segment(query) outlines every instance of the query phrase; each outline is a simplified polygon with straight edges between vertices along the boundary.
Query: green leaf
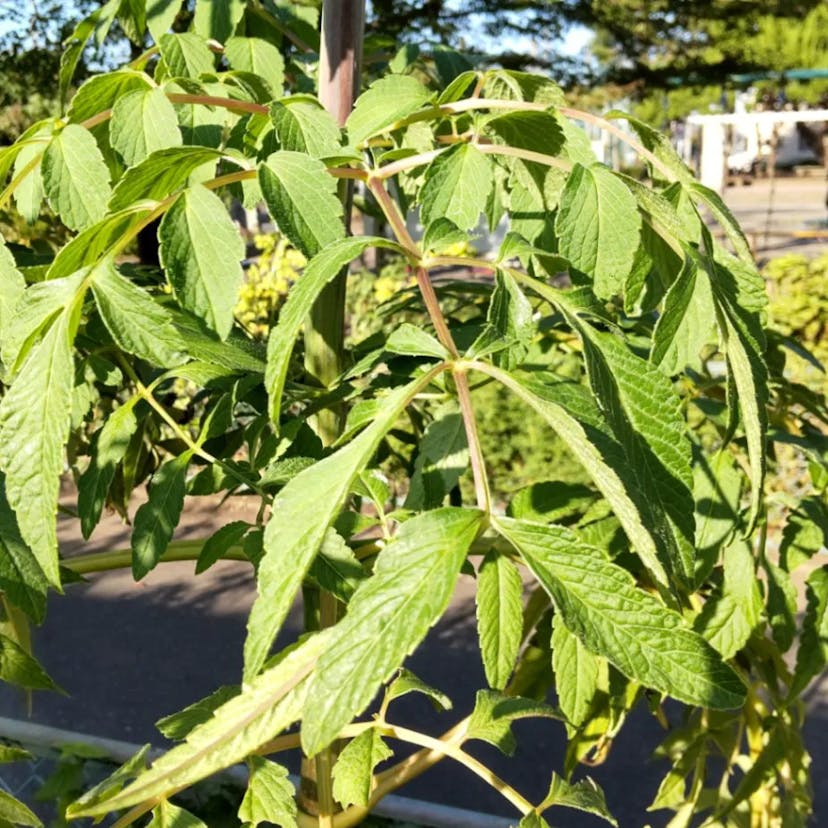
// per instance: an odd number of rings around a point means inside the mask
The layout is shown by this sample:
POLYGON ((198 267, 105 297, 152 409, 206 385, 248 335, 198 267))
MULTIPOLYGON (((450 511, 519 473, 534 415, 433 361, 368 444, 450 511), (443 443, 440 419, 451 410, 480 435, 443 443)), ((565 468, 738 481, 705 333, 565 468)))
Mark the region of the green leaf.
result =
POLYGON ((4 744, 0 746, 0 764, 4 764, 22 761, 28 761, 32 760, 33 756, 30 752, 20 747, 4 744))
POLYGON ((322 589, 332 593, 344 603, 348 603, 359 584, 366 576, 365 570, 352 550, 338 533, 331 528, 326 534, 318 554, 310 567, 309 574, 319 585, 322 589))
POLYGON ((21 536, 15 515, 8 503, 5 491, 5 481, 0 473, 0 589, 11 604, 20 609, 35 623, 42 623, 46 610, 46 597, 48 583, 39 564, 21 536))
POLYGON ((518 828, 550 828, 550 827, 546 820, 536 812, 532 811, 522 817, 518 825, 518 828))
POLYGON ((307 755, 313 756, 334 740, 341 729, 366 707, 379 688, 423 639, 430 628, 446 609, 468 549, 480 529, 483 515, 476 510, 445 508, 419 515, 402 524, 395 538, 378 556, 372 577, 363 582, 354 594, 345 617, 333 629, 331 639, 313 672, 303 714, 302 745, 307 755))
POLYGON ((269 649, 290 608, 295 594, 320 547, 327 531, 340 509, 351 488, 353 480, 367 466, 379 443, 415 394, 430 382, 429 374, 387 394, 370 426, 351 442, 296 476, 279 493, 273 501, 271 516, 265 530, 264 541, 265 552, 258 569, 258 595, 248 619, 248 635, 245 645, 245 679, 249 681, 258 672, 265 660, 269 649))
POLYGON ((726 659, 730 659, 744 647, 761 618, 763 604, 751 548, 745 541, 737 539, 723 551, 724 578, 721 594, 708 599, 694 623, 694 628, 726 659))
POLYGON ((432 100, 434 93, 413 76, 392 74, 375 81, 357 100, 353 110, 347 120, 346 127, 350 143, 356 147, 369 138, 385 131, 394 123, 407 117, 432 100))
POLYGON ((500 690, 504 689, 514 669, 522 637, 523 617, 522 594, 523 586, 520 574, 509 558, 492 550, 484 557, 478 572, 478 584, 476 597, 477 609, 477 623, 480 646, 486 677, 490 687, 500 690))
POLYGON ((163 35, 169 32, 181 8, 181 0, 147 0, 146 9, 146 18, 147 26, 153 39, 157 43, 163 35))
POLYGON ((550 79, 539 75, 519 71, 502 69, 497 69, 486 72, 484 91, 485 97, 507 100, 526 101, 554 106, 563 105, 565 101, 563 91, 559 85, 550 79))
POLYGON ((375 728, 370 728, 351 740, 340 753, 333 770, 333 795, 344 808, 353 805, 364 807, 368 805, 373 787, 373 774, 375 766, 393 755, 393 751, 389 748, 375 728))
POLYGON ((744 475, 736 466, 734 456, 724 448, 711 456, 699 451, 694 458, 694 498, 696 505, 696 542, 698 564, 696 583, 701 583, 706 579, 718 559, 720 550, 740 525, 740 502, 744 475))
POLYGON ((471 144, 464 143, 438 155, 426 169, 424 183, 419 196, 422 226, 428 227, 433 221, 444 218, 449 220, 462 230, 471 230, 477 225, 486 207, 487 200, 493 185, 493 170, 490 160, 471 144))
POLYGON ((137 227, 147 216, 152 209, 151 203, 146 202, 107 216, 86 228, 67 243, 57 254, 47 272, 47 280, 51 281, 74 274, 85 267, 97 264, 120 243, 129 238, 137 231, 137 227))
POLYGON ((284 60, 279 50, 276 46, 264 39, 255 37, 231 37, 226 41, 224 55, 233 69, 252 73, 263 79, 269 86, 272 98, 281 93, 284 82, 284 60))
POLYGON ((129 69, 121 69, 116 71, 91 77, 82 84, 72 99, 66 116, 72 123, 80 123, 97 114, 112 108, 119 99, 131 92, 152 89, 151 79, 146 73, 129 69))
POLYGON ((243 16, 246 4, 244 0, 197 0, 193 22, 194 30, 202 37, 206 39, 213 39, 223 43, 228 39, 243 16))
POLYGON ((32 828, 42 828, 43 823, 29 808, 4 790, 0 790, 0 820, 5 820, 8 824, 16 826, 29 826, 32 828))
POLYGON ((64 469, 64 445, 69 433, 74 371, 72 344, 77 323, 75 316, 80 303, 79 299, 54 322, 37 347, 31 352, 11 387, 0 402, 0 466, 6 475, 6 496, 16 515, 22 537, 33 553, 50 584, 59 588, 60 583, 55 522, 61 474, 64 469))
POLYGON ((221 154, 220 150, 201 146, 182 146, 156 151, 139 164, 129 169, 119 181, 114 190, 109 203, 109 210, 116 211, 129 208, 136 202, 143 200, 162 200, 186 183, 191 174, 204 165, 212 161, 217 161, 221 154))
POLYGON ((110 776, 84 792, 82 796, 77 800, 78 804, 88 805, 105 799, 120 790, 140 772, 144 770, 148 763, 147 758, 151 746, 147 744, 140 748, 110 776))
POLYGON ((497 691, 479 690, 476 695, 475 704, 466 732, 466 739, 477 739, 488 742, 507 755, 512 755, 517 747, 516 741, 511 729, 513 722, 526 718, 560 718, 551 706, 532 699, 506 695, 497 691))
MULTIPOLYGON (((44 187, 42 173, 42 161, 34 166, 31 170, 19 183, 14 192, 15 205, 20 214, 29 224, 33 224, 40 215, 44 194, 44 187)), ((16 179, 33 161, 43 156, 45 145, 39 142, 24 145, 20 148, 14 161, 13 172, 16 179)), ((43 135, 51 135, 51 129, 43 129, 43 135)))
POLYGON ((173 318, 165 307, 155 301, 147 292, 120 274, 108 263, 95 269, 92 282, 92 289, 100 315, 114 340, 120 348, 154 365, 168 368, 180 365, 187 357, 187 349, 183 336, 173 323, 173 318))
POLYGON ((77 65, 90 38, 95 34, 99 44, 104 39, 117 13, 121 0, 111 0, 82 20, 63 44, 64 48, 61 55, 58 82, 59 94, 61 105, 65 102, 77 65))
POLYGON ((12 322, 12 315, 16 305, 23 295, 26 285, 25 279, 16 266, 15 261, 4 240, 0 236, 0 329, 3 333, 3 347, 0 347, 0 355, 5 349, 7 334, 12 322))
POLYGON ((599 164, 588 167, 576 163, 567 181, 555 223, 555 229, 559 239, 559 252, 579 271, 592 277, 594 291, 599 298, 608 299, 621 291, 626 275, 631 269, 638 244, 641 222, 635 199, 628 189, 609 169, 599 164))
POLYGON ((629 466, 628 473, 637 489, 645 496, 654 530, 661 541, 663 557, 676 577, 687 585, 694 581, 695 555, 694 542, 695 532, 691 448, 682 411, 682 403, 668 379, 654 367, 630 351, 617 336, 597 332, 587 324, 580 324, 589 380, 615 436, 627 455, 629 466))
POLYGON ((385 695, 386 705, 400 697, 413 692, 425 695, 430 699, 435 709, 443 711, 450 710, 453 706, 451 700, 446 694, 427 684, 407 669, 403 668, 398 675, 387 687, 385 695))
POLYGON ((792 572, 798 567, 808 562, 815 554, 828 545, 828 504, 818 496, 803 498, 798 505, 797 509, 789 514, 782 535, 779 552, 780 565, 788 572, 792 572))
POLYGON ((337 184, 322 162, 299 152, 281 150, 272 154, 259 167, 259 183, 269 210, 280 229, 308 259, 344 237, 343 206, 337 195, 337 184))
POLYGON ((666 574, 660 559, 662 539, 654 530, 646 518, 647 512, 634 480, 630 479, 629 467, 621 446, 602 430, 600 416, 596 423, 593 412, 569 408, 573 403, 593 405, 591 398, 585 401, 580 393, 573 398, 567 399, 556 394, 557 387, 534 383, 527 385, 500 369, 480 364, 477 368, 493 377, 515 393, 541 415, 555 430, 592 478, 595 484, 610 504, 642 560, 659 583, 667 584, 666 574))
POLYGON ((236 686, 225 686, 219 688, 208 696, 174 714, 165 717, 156 722, 156 727, 162 735, 171 740, 178 741, 184 739, 197 727, 209 721, 218 709, 240 693, 240 688, 236 686))
POLYGON ((599 686, 601 670, 606 674, 606 668, 600 658, 586 648, 579 638, 568 629, 559 613, 553 616, 553 625, 551 642, 553 671, 555 675, 555 687, 558 698, 558 703, 567 720, 569 726, 576 729, 587 721, 599 686))
MULTIPOLYGON (((193 316, 170 305, 167 309, 173 317, 173 324, 184 342, 186 350, 192 358, 208 363, 216 369, 223 369, 227 372, 263 374, 265 366, 260 347, 232 331, 227 340, 223 342, 212 336, 207 335, 201 322, 193 316)), ((184 375, 185 366, 176 370, 179 374, 184 375)))
MULTIPOLYGON (((667 167, 677 180, 685 184, 695 182, 692 172, 681 159, 671 142, 668 135, 654 128, 648 124, 623 112, 617 111, 611 111, 604 116, 611 119, 625 119, 638 135, 645 147, 660 161, 667 167)), ((653 170, 658 175, 658 171, 653 170)))
MULTIPOLYGON (((761 510, 766 468, 765 437, 768 423, 766 405, 769 397, 768 384, 768 371, 764 359, 764 334, 757 315, 749 313, 736 305, 734 299, 734 287, 726 281, 727 272, 717 267, 717 279, 712 281, 714 300, 716 304, 720 335, 729 370, 729 375, 738 400, 738 405, 746 438, 750 463, 751 501, 747 532, 752 530, 761 510)), ((729 406, 734 406, 736 401, 729 399, 729 406)))
POLYGON ((480 337, 472 346, 471 351, 476 355, 495 352, 495 361, 500 367, 511 370, 523 361, 536 330, 534 319, 534 309, 513 278, 508 272, 497 270, 495 276, 495 286, 492 294, 487 317, 487 325, 480 337))
POLYGON ((8 325, 4 330, 0 352, 4 363, 10 374, 14 374, 34 347, 38 337, 47 325, 76 298, 86 273, 77 273, 70 277, 45 281, 32 285, 26 289, 14 306, 8 325))
POLYGON ((828 662, 828 566, 824 565, 811 573, 806 582, 807 606, 800 639, 793 679, 790 690, 791 697, 796 697, 804 691, 812 679, 821 673, 828 662))
MULTIPOLYGON (((548 112, 526 111, 518 111, 500 115, 486 122, 485 129, 499 139, 499 143, 518 148, 549 155, 558 155, 564 143, 564 134, 558 119, 554 114, 548 112)), ((507 162, 513 159, 507 158, 507 162)))
POLYGON ((385 350, 391 353, 410 356, 422 356, 431 357, 441 360, 445 360, 449 358, 448 352, 445 348, 436 338, 426 331, 410 323, 404 322, 392 330, 384 346, 385 350))
POLYGON ((50 204, 66 225, 75 230, 79 230, 101 219, 105 213, 110 195, 110 174, 103 157, 91 132, 78 125, 69 124, 52 138, 43 155, 42 168, 44 188, 50 204))
POLYGON ((685 260, 681 272, 666 294, 663 311, 658 320, 653 333, 653 345, 650 360, 669 376, 677 375, 687 367, 700 370, 700 349, 710 341, 715 313, 710 284, 705 272, 700 269, 690 254, 685 260))
POLYGON ((181 306, 199 318, 223 340, 227 338, 233 324, 233 313, 243 277, 241 262, 245 254, 245 245, 223 202, 215 193, 200 185, 195 185, 184 192, 167 211, 159 227, 160 259, 181 306))
POLYGON ((188 451, 183 454, 162 464, 154 473, 150 487, 148 501, 137 510, 131 539, 132 557, 132 569, 135 580, 140 580, 155 567, 166 550, 179 520, 184 503, 186 472, 193 452, 188 451))
POLYGON ((251 526, 248 522, 239 520, 231 522, 221 527, 205 541, 200 553, 196 564, 195 573, 199 574, 205 571, 215 563, 232 547, 239 545, 251 526))
POLYGON ((149 154, 158 150, 182 145, 182 140, 175 111, 163 90, 157 87, 144 90, 135 91, 118 98, 113 107, 110 123, 110 138, 113 148, 119 152, 127 166, 133 166, 146 159, 149 154))
POLYGON ((270 402, 269 407, 271 419, 278 424, 281 408, 281 400, 294 343, 313 305, 323 289, 352 259, 359 255, 369 246, 380 246, 398 250, 396 245, 380 238, 366 237, 346 237, 331 243, 310 261, 299 280, 292 287, 285 303, 280 310, 278 321, 270 334, 268 344, 268 358, 265 382, 270 402))
POLYGON ((89 465, 78 481, 78 511, 81 517, 81 526, 83 537, 88 539, 99 521, 118 464, 123 460, 131 440, 137 429, 138 423, 134 410, 140 398, 136 396, 130 399, 112 413, 96 436, 89 465))
POLYGON ((593 652, 606 658, 623 673, 647 686, 690 704, 719 709, 740 708, 745 696, 745 688, 738 677, 700 636, 689 629, 680 615, 664 606, 653 596, 637 588, 630 573, 604 558, 601 552, 580 542, 575 534, 563 528, 501 518, 496 521, 496 528, 521 554, 529 567, 549 594, 567 627, 593 652))
POLYGON ((507 511, 508 516, 520 519, 551 523, 570 522, 573 517, 582 514, 596 501, 597 493, 586 485, 568 483, 556 480, 536 483, 522 489, 512 498, 507 511))
POLYGON ((164 800, 152 810, 153 817, 147 828, 207 828, 207 826, 199 819, 189 812, 164 800))
POLYGON ((690 180, 686 185, 695 201, 700 201, 708 208, 727 236, 740 259, 755 270, 755 260, 748 243, 736 219, 718 193, 695 180, 690 180))
POLYGON ((214 57, 205 40, 198 34, 191 32, 164 34, 158 40, 160 53, 171 77, 197 78, 201 75, 210 73, 214 71, 214 57))
POLYGON ((271 106, 270 116, 282 149, 306 153, 315 158, 334 156, 342 150, 340 129, 332 117, 314 97, 302 95, 293 95, 274 102, 271 106))
POLYGON ((18 687, 30 690, 61 690, 34 658, 12 639, 0 633, 0 679, 18 687))
POLYGON ((294 787, 288 777, 288 769, 261 757, 253 756, 248 760, 250 772, 247 790, 239 809, 238 816, 245 826, 255 827, 262 823, 272 824, 286 828, 296 828, 297 807, 294 787))
POLYGON ((66 816, 73 818, 101 816, 178 791, 243 759, 299 719, 307 688, 306 677, 328 640, 326 632, 309 637, 287 652, 279 662, 244 685, 242 692, 219 707, 209 719, 189 733, 187 740, 157 759, 150 768, 122 791, 106 800, 86 807, 79 803, 69 806, 66 816))
POLYGON ((561 806, 576 809, 599 817, 617 827, 618 823, 608 810, 603 790, 589 777, 572 784, 553 772, 550 788, 545 799, 538 809, 542 811, 553 806, 561 806))
POLYGON ((779 648, 783 652, 787 652, 792 645, 796 634, 797 590, 789 574, 764 556, 763 564, 767 577, 767 614, 773 638, 779 648))
POLYGON ((465 428, 458 404, 451 399, 434 411, 434 419, 429 423, 419 444, 414 469, 404 507, 413 510, 427 509, 442 505, 445 498, 457 484, 468 467, 469 453, 465 428))

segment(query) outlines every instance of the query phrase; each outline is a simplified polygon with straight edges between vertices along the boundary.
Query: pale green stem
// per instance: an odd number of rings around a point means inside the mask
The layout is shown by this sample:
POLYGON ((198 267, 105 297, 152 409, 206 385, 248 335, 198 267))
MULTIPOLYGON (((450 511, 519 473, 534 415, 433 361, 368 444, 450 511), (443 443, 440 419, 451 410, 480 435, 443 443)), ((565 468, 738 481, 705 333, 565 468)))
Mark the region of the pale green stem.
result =
MULTIPOLYGON (((81 575, 126 568, 130 566, 132 561, 132 553, 130 549, 94 553, 62 559, 60 564, 76 574, 81 575)), ((190 541, 178 541, 170 544, 158 563, 166 563, 197 560, 204 545, 204 539, 190 541)), ((229 560, 250 562, 240 547, 231 547, 222 554, 221 560, 229 560)))

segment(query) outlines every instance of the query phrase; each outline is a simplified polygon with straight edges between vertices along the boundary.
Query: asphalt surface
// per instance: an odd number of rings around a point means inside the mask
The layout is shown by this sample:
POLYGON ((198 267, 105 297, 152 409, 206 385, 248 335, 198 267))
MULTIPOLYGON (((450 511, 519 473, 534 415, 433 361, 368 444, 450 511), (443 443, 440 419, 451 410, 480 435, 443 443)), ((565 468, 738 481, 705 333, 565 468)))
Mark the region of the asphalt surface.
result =
MULTIPOLYGON (((51 600, 47 620, 35 636, 35 653, 68 695, 36 694, 31 715, 36 722, 102 737, 164 745, 153 722, 208 694, 219 685, 239 682, 246 615, 255 593, 249 566, 226 562, 193 580, 191 564, 163 564, 137 585, 125 571, 101 574, 51 600)), ((430 633, 427 644, 407 662, 413 671, 451 696, 456 709, 439 715, 422 698, 403 699, 398 706, 399 721, 437 734, 471 710, 475 689, 486 686, 476 649, 472 583, 463 577, 447 617, 430 633)), ((609 806, 623 828, 666 825, 668 812, 645 813, 665 768, 649 758, 664 733, 647 711, 638 710, 619 737, 606 764, 589 772, 605 790, 609 806)), ((563 727, 555 721, 533 720, 516 724, 519 748, 512 761, 483 745, 474 749, 477 755, 532 800, 546 794, 552 770, 562 769, 565 738, 563 727)), ((477 778, 447 761, 400 791, 404 795, 490 813, 514 815, 508 804, 477 778)), ((828 825, 828 730, 828 682, 825 678, 808 692, 810 718, 805 737, 814 760, 817 807, 816 825, 828 825)), ((773 222, 795 230, 824 217, 825 182, 806 181, 773 193, 773 222)), ((195 537, 209 534, 212 528, 245 515, 247 507, 233 500, 218 509, 214 501, 206 500, 189 505, 177 537, 195 537)), ((748 229, 765 226, 770 191, 766 181, 727 190, 727 200, 748 229)), ((60 529, 62 547, 67 554, 127 546, 129 533, 110 515, 88 545, 83 545, 73 524, 63 520, 60 529)), ((811 256, 827 248, 822 242, 775 238, 757 251, 761 257, 799 250, 811 256)), ((586 815, 561 809, 552 820, 560 828, 586 828, 606 824, 586 815)), ((26 718, 26 702, 5 688, 0 694, 0 715, 26 718)), ((282 635, 282 643, 297 636, 301 617, 295 608, 282 635)))

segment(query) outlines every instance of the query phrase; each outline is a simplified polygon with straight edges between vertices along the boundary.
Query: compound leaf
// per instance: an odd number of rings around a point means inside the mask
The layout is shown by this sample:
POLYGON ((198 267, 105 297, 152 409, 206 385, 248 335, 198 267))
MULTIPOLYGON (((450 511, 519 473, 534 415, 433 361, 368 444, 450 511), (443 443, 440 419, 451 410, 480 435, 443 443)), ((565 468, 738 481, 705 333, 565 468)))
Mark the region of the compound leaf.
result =
POLYGON ((286 653, 279 662, 244 685, 241 693, 222 704, 211 717, 190 732, 185 741, 157 759, 150 768, 124 789, 110 797, 87 806, 81 803, 70 805, 67 814, 73 818, 101 816, 136 804, 167 796, 241 760, 299 719, 307 687, 306 677, 325 645, 326 633, 320 633, 307 638, 286 653))
POLYGON ((401 665, 403 660, 420 642, 447 606, 468 549, 480 529, 483 514, 471 509, 443 508, 419 515, 402 524, 395 538, 378 556, 373 576, 362 583, 353 596, 344 619, 333 628, 331 640, 313 673, 303 717, 302 742, 306 755, 314 755, 335 739, 340 730, 366 707, 382 684, 401 665))
POLYGON ((529 567, 549 594, 567 627, 592 651, 606 658, 627 676, 689 704, 720 709, 737 708, 744 702, 745 689, 739 678, 703 638, 689 628, 678 613, 667 608, 655 597, 637 588, 630 573, 605 558, 601 552, 580 542, 575 534, 564 528, 500 518, 495 527, 521 554, 529 567))
POLYGON ((251 610, 248 622, 248 635, 245 644, 245 677, 248 681, 260 670, 272 643, 291 606, 294 596, 322 543, 328 528, 335 518, 357 475, 367 466, 379 443, 411 399, 430 380, 428 375, 388 394, 382 402, 371 425, 347 445, 293 477, 273 500, 271 516, 264 533, 264 555, 258 567, 258 596, 251 610))

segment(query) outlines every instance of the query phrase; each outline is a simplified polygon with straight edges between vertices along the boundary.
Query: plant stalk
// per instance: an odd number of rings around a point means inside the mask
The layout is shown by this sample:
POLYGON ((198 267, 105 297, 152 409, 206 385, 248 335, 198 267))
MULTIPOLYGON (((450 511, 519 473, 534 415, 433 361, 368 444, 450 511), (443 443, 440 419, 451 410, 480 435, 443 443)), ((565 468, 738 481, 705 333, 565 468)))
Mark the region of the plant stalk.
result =
MULTIPOLYGON (((340 126, 344 126, 360 87, 360 70, 364 25, 364 0, 327 0, 323 3, 320 42, 319 99, 340 126)), ((346 266, 323 291, 310 312, 305 328, 305 366, 307 373, 325 388, 331 388, 345 370, 344 344, 347 272, 346 266)), ((319 828, 333 828, 333 814, 338 810, 332 792, 332 773, 337 753, 335 745, 322 751, 312 760, 304 758, 302 763, 299 807, 312 816, 317 816, 319 828)), ((308 628, 324 628, 334 625, 339 618, 340 606, 335 596, 324 590, 312 590, 305 588, 304 592, 305 604, 312 612, 306 612, 305 623, 308 628)), ((314 418, 317 432, 324 445, 329 446, 336 442, 344 427, 345 407, 341 403, 318 412, 314 418)), ((350 232, 350 218, 353 196, 353 179, 340 180, 339 193, 344 209, 346 232, 350 232)))

